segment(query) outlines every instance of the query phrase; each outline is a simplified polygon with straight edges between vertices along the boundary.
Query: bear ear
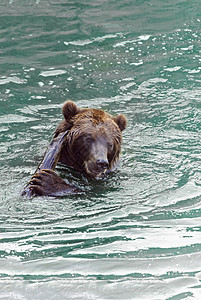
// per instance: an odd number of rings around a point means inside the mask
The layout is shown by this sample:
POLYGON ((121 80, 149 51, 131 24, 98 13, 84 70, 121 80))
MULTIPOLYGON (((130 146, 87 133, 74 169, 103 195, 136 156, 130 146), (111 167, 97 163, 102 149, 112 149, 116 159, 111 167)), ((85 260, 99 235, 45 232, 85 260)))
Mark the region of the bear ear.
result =
POLYGON ((127 125, 127 120, 125 116, 126 115, 121 114, 113 118, 113 119, 115 122, 119 127, 122 132, 126 127, 127 125))
POLYGON ((79 112, 79 109, 76 104, 72 101, 69 101, 65 102, 62 108, 62 112, 66 121, 68 121, 79 112))

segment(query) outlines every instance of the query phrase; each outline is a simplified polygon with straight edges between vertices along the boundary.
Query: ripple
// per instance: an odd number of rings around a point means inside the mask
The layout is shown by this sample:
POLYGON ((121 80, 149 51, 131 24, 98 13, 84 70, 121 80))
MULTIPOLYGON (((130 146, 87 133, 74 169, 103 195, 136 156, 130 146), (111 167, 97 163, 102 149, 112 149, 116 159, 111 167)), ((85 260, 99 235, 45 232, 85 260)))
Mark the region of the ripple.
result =
POLYGON ((136 5, 133 1, 104 2, 88 3, 44 0, 36 2, 31 6, 25 1, 13 1, 7 5, 0 4, 2 21, 0 29, 3 59, 1 63, 2 76, 0 80, 1 93, 0 176, 1 180, 0 245, 0 288, 2 298, 37 299, 67 299, 94 299, 169 299, 200 298, 201 210, 201 178, 200 133, 201 125, 199 32, 200 22, 197 16, 199 6, 194 3, 182 5, 180 0, 162 7, 158 1, 142 1, 136 5), (33 173, 57 125, 62 120, 61 105, 67 99, 73 99, 79 107, 94 107, 104 109, 114 115, 125 113, 128 119, 128 128, 124 131, 120 169, 99 181, 92 181, 72 170, 60 166, 55 170, 65 179, 81 186, 85 191, 82 195, 63 197, 41 197, 25 200, 19 193, 33 173))
POLYGON ((20 79, 20 78, 16 76, 12 76, 12 77, 1 78, 0 81, 0 85, 4 85, 9 83, 22 84, 26 84, 27 82, 27 80, 25 79, 20 79))
POLYGON ((34 121, 38 120, 37 118, 29 117, 24 116, 15 114, 16 115, 8 114, 10 115, 0 117, 0 123, 2 124, 19 123, 25 123, 34 121))
POLYGON ((51 70, 49 71, 42 71, 40 74, 40 76, 47 77, 55 76, 62 75, 68 73, 64 70, 51 70))
POLYGON ((118 43, 114 45, 114 49, 116 47, 123 47, 127 44, 133 44, 137 42, 145 41, 150 40, 148 39, 152 36, 148 35, 142 35, 138 37, 138 38, 130 40, 128 40, 118 43))
POLYGON ((171 72, 175 72, 180 70, 181 68, 181 66, 176 66, 172 68, 165 68, 164 70, 171 72))
POLYGON ((100 37, 93 38, 91 39, 81 40, 66 42, 64 42, 65 45, 69 45, 69 44, 77 46, 83 46, 91 44, 95 42, 99 42, 100 43, 108 39, 113 39, 123 35, 122 33, 118 33, 114 34, 108 34, 104 36, 100 37))

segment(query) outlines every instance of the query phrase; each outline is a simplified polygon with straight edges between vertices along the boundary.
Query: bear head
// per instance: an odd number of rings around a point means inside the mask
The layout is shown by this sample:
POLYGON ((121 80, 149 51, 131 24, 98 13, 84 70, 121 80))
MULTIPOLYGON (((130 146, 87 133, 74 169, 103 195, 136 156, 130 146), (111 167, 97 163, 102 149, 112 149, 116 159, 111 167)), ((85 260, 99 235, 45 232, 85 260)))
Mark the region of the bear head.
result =
POLYGON ((79 171, 83 172, 89 176, 94 178, 98 178, 108 170, 114 169, 117 163, 121 149, 122 137, 122 131, 126 128, 127 122, 125 116, 121 114, 114 117, 107 113, 99 109, 84 108, 82 109, 77 107, 75 103, 71 101, 67 101, 63 106, 64 121, 59 125, 55 133, 55 136, 64 131, 68 131, 63 149, 60 157, 60 161, 74 168, 79 171))

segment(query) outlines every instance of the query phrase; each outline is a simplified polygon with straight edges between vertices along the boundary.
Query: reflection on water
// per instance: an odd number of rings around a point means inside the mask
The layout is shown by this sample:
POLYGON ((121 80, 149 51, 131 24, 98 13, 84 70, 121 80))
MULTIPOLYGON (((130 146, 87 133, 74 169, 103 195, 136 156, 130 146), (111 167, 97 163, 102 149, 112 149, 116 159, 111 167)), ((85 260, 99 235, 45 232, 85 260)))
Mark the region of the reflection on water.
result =
POLYGON ((0 185, 1 189, 0 236, 0 286, 2 299, 122 299, 200 299, 201 246, 200 242, 201 194, 200 130, 201 126, 200 99, 201 92, 200 85, 200 3, 176 0, 163 3, 159 1, 119 1, 113 2, 97 1, 51 2, 45 1, 1 1, 0 6, 0 39, 2 48, 0 66, 0 185), (101 108, 113 114, 125 113, 128 119, 128 128, 123 132, 124 140, 120 166, 119 170, 98 181, 89 180, 72 170, 58 166, 57 171, 71 183, 79 186, 85 190, 84 194, 58 198, 43 198, 27 199, 20 196, 20 192, 34 171, 47 146, 58 123, 61 119, 61 106, 66 99, 73 99, 79 106, 101 108))

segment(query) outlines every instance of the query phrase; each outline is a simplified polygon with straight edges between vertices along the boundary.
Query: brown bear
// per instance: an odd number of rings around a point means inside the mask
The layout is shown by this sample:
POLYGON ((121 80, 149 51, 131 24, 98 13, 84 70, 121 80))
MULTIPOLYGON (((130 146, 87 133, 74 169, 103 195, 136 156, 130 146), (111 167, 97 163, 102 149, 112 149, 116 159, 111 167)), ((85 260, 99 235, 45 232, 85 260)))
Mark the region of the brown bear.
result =
MULTIPOLYGON (((122 131, 126 128, 127 122, 125 116, 121 114, 115 117, 99 109, 83 108, 78 108, 76 104, 71 101, 67 101, 63 106, 62 111, 65 119, 60 123, 55 132, 54 137, 55 138, 65 131, 66 135, 59 156, 58 161, 92 178, 99 178, 108 171, 112 170, 116 167, 121 149, 122 137, 122 131)), ((76 192, 79 190, 68 184, 51 169, 45 170, 44 169, 35 173, 29 183, 29 187, 32 195, 56 195, 62 193, 76 192)))

